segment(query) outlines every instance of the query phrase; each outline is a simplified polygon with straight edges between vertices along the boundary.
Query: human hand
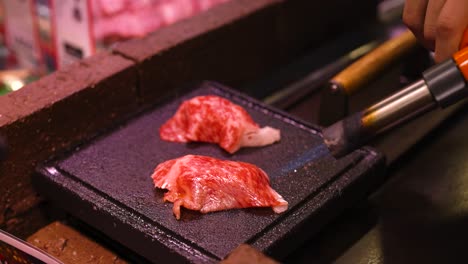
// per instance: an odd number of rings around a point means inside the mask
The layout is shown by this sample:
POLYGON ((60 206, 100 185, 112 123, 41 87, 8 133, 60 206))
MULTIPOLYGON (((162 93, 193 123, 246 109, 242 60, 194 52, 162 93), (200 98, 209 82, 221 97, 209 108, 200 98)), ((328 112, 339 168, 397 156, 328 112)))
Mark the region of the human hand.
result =
POLYGON ((403 13, 403 21, 411 30, 421 43, 427 48, 435 52, 435 61, 440 62, 450 57, 453 53, 457 51, 465 29, 468 25, 468 0, 406 0, 403 13))

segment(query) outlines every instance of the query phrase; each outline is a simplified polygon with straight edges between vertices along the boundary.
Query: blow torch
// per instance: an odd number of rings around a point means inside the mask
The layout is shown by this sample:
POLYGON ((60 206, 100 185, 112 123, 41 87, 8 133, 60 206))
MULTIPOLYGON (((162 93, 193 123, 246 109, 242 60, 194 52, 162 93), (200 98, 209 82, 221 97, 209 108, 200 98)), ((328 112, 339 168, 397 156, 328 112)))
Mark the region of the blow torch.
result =
POLYGON ((468 30, 466 30, 460 45, 461 49, 457 52, 449 59, 430 68, 422 73, 423 78, 411 84, 392 95, 369 107, 337 122, 328 127, 323 130, 323 138, 332 155, 338 158, 347 154, 360 147, 376 135, 389 130, 405 122, 439 107, 445 108, 459 101, 468 96, 468 30))

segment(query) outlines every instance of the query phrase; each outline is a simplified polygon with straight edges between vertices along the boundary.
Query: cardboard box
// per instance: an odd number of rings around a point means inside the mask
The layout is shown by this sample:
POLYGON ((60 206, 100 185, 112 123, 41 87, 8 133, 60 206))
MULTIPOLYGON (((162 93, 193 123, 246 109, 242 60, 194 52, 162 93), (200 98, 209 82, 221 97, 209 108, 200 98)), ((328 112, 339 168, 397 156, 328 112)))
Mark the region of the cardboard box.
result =
POLYGON ((58 68, 62 68, 63 66, 75 61, 80 60, 96 53, 96 45, 92 31, 93 21, 91 9, 91 0, 85 0, 78 1, 74 0, 50 0, 51 4, 51 9, 55 20, 56 36, 56 46, 57 62, 58 68))
POLYGON ((14 56, 18 66, 22 68, 41 70, 42 64, 43 66, 38 39, 38 30, 34 12, 34 4, 33 0, 4 0, 5 16, 5 40, 7 46, 14 56))

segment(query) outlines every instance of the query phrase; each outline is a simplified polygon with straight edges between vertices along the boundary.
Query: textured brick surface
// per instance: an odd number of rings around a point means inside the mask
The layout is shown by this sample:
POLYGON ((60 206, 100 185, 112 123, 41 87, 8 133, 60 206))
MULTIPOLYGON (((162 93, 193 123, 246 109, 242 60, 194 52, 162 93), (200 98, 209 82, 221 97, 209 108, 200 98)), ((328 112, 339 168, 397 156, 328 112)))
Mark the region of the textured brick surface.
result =
POLYGON ((106 263, 123 264, 127 262, 111 251, 99 244, 91 238, 84 235, 75 229, 61 222, 54 222, 39 230, 29 237, 26 241, 43 250, 61 261, 65 264, 94 263, 106 263))
POLYGON ((246 244, 242 244, 232 251, 226 259, 220 262, 220 264, 278 264, 280 263, 270 258, 254 248, 246 244))
POLYGON ((290 61, 312 47, 317 47, 340 32, 363 21, 369 21, 374 14, 375 2, 371 0, 359 1, 331 1, 321 2, 319 6, 316 1, 294 0, 263 0, 259 1, 237 0, 216 7, 209 11, 156 32, 142 39, 136 39, 122 43, 114 47, 114 52, 136 61, 139 73, 142 101, 150 104, 172 93, 177 93, 178 89, 192 83, 207 80, 214 80, 242 90, 242 85, 267 74, 279 66, 290 61))
POLYGON ((6 137, 9 147, 9 155, 7 160, 0 165, 0 228, 14 229, 14 219, 33 207, 41 200, 34 191, 30 183, 32 172, 37 164, 55 154, 65 150, 84 139, 91 137, 104 128, 109 127, 118 119, 137 109, 138 105, 136 93, 137 79, 136 73, 132 62, 119 56, 103 53, 67 67, 30 84, 16 92, 0 98, 0 134, 6 137))
POLYGON ((164 97, 189 83, 205 80, 215 80, 236 87, 270 70, 281 61, 277 30, 278 17, 280 4, 284 1, 272 0, 251 1, 247 0, 239 0, 220 5, 205 13, 156 32, 143 39, 132 40, 116 46, 113 51, 137 61, 141 80, 141 94, 144 101, 151 103, 164 97))

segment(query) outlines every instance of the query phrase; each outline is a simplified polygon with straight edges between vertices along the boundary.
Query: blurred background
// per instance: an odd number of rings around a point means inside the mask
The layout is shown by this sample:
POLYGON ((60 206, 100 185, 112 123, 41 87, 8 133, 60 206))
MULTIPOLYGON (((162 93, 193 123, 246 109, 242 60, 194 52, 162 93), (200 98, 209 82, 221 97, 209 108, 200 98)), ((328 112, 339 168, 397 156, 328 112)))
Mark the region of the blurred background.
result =
POLYGON ((133 38, 142 37, 161 28, 209 9, 228 0, 26 0, 22 1, 14 0, 1 0, 0 5, 0 78, 1 84, 0 95, 20 89, 26 83, 30 82, 67 64, 92 55, 100 51, 105 50, 117 42, 133 38))

